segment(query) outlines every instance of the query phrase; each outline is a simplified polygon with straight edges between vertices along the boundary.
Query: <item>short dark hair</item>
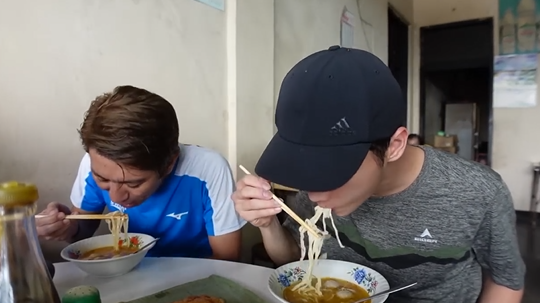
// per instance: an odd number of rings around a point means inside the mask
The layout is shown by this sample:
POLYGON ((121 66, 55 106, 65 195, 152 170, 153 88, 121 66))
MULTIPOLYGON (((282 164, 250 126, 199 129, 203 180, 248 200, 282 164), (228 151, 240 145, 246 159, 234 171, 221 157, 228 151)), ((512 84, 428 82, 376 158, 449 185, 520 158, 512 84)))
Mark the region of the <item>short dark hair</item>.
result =
POLYGON ((179 153, 179 131, 178 120, 174 108, 167 100, 156 94, 143 89, 131 86, 118 86, 111 92, 98 96, 91 104, 85 116, 79 132, 83 147, 87 152, 91 149, 95 149, 97 153, 119 164, 142 170, 155 171, 162 176, 175 158, 179 153))
POLYGON ((386 153, 390 144, 391 137, 386 139, 378 140, 371 143, 369 150, 371 152, 376 156, 378 164, 382 166, 384 164, 386 153))
POLYGON ((408 139, 409 140, 413 139, 417 139, 419 143, 419 145, 424 145, 424 141, 422 137, 420 135, 416 134, 412 133, 414 134, 409 134, 408 139))

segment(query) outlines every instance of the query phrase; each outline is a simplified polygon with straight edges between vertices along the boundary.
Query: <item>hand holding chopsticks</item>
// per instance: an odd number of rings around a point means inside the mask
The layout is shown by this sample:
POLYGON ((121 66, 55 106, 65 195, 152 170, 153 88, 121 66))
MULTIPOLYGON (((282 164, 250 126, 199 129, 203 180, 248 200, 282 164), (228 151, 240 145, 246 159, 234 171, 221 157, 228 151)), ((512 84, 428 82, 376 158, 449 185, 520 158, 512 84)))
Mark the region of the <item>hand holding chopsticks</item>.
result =
MULTIPOLYGON (((104 214, 79 214, 77 215, 67 215, 66 214, 65 219, 74 220, 105 220, 117 217, 119 217, 118 215, 114 216, 112 216, 104 214)), ((41 215, 39 214, 35 216, 36 219, 41 218, 47 217, 47 215, 41 215)))
MULTIPOLYGON (((316 231, 303 220, 293 211, 280 199, 276 196, 272 194, 272 199, 279 204, 283 211, 284 211, 299 224, 303 227, 309 232, 313 235, 317 237, 322 237, 322 235, 316 231)), ((246 168, 241 165, 239 167, 245 174, 249 175, 251 174, 246 168)))
POLYGON ((39 237, 47 240, 68 241, 73 240, 74 235, 78 235, 81 228, 85 230, 82 231, 83 236, 88 231, 89 235, 93 234, 99 220, 106 220, 115 219, 118 214, 114 213, 110 214, 97 214, 88 213, 80 214, 76 212, 72 212, 71 208, 67 205, 56 202, 50 202, 42 212, 34 216, 35 218, 36 229, 39 237), (97 220, 94 222, 91 220, 97 220))

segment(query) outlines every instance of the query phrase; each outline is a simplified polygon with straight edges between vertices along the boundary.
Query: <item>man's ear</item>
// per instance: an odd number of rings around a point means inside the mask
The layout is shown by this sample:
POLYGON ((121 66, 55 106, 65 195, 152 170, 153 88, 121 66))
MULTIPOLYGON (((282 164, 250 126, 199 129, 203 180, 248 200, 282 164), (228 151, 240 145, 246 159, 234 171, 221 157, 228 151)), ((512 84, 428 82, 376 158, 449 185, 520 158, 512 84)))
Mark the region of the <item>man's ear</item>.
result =
POLYGON ((173 157, 167 168, 167 172, 166 175, 169 175, 172 171, 176 162, 177 161, 179 156, 179 152, 177 152, 173 157))
POLYGON ((396 131, 390 140, 389 146, 387 150, 386 155, 387 162, 392 162, 398 160, 403 154, 407 146, 408 142, 408 138, 409 132, 405 127, 399 127, 396 131))

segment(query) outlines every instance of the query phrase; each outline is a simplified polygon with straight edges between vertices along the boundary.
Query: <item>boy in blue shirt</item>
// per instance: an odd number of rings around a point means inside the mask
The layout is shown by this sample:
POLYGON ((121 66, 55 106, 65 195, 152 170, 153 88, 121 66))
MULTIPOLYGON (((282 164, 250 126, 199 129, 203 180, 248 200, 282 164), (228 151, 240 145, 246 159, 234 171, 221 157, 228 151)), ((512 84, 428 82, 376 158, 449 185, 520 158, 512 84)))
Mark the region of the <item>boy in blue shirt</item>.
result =
POLYGON ((120 86, 112 92, 98 97, 92 102, 79 132, 86 153, 81 162, 71 195, 72 208, 53 202, 41 213, 46 217, 36 219, 38 234, 43 238, 73 242, 93 236, 100 222, 91 220, 67 220, 65 216, 72 213, 87 214, 102 214, 105 209, 125 212, 129 217, 129 232, 144 233, 160 239, 148 255, 156 257, 194 257, 238 260, 240 256, 241 240, 241 229, 245 222, 235 211, 231 196, 234 189, 234 182, 228 162, 218 153, 206 148, 178 143, 179 130, 176 114, 172 105, 161 97, 148 91, 130 86, 120 86))

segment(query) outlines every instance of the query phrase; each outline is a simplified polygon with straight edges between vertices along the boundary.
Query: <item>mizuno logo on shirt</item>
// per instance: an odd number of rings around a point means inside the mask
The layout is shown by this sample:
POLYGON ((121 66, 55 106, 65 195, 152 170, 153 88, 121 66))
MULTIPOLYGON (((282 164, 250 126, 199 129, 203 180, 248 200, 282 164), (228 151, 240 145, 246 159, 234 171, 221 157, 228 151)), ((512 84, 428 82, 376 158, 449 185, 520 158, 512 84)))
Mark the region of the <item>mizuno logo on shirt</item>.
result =
POLYGON ((111 206, 114 207, 120 211, 120 212, 125 213, 126 209, 126 208, 115 202, 111 201, 111 206))
POLYGON ((185 212, 177 214, 173 212, 174 213, 171 213, 167 215, 166 216, 166 217, 170 217, 174 218, 178 220, 181 220, 182 216, 189 214, 187 213, 189 212, 185 212))

